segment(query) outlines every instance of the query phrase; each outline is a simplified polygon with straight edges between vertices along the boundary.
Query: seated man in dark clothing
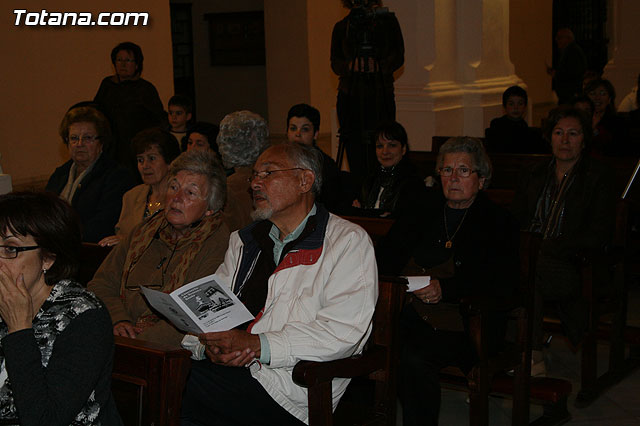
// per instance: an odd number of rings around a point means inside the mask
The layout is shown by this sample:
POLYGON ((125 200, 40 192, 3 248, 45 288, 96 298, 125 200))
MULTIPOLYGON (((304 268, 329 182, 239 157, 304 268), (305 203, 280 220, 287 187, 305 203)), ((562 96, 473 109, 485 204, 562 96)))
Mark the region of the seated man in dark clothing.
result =
POLYGON ((341 197, 341 193, 339 181, 339 169, 333 158, 321 150, 316 144, 319 133, 320 119, 320 114, 317 109, 307 104, 296 104, 290 108, 287 117, 287 139, 291 142, 296 142, 311 146, 319 150, 322 154, 323 159, 322 174, 323 183, 318 201, 323 203, 328 210, 334 212, 340 202, 341 197))
POLYGON ((528 98, 526 91, 522 88, 518 86, 511 86, 502 94, 502 102, 505 112, 503 116, 492 120, 489 128, 485 130, 486 138, 486 147, 488 152, 503 153, 519 153, 523 154, 542 153, 549 153, 548 145, 543 140, 540 132, 534 128, 530 128, 525 120, 528 98))

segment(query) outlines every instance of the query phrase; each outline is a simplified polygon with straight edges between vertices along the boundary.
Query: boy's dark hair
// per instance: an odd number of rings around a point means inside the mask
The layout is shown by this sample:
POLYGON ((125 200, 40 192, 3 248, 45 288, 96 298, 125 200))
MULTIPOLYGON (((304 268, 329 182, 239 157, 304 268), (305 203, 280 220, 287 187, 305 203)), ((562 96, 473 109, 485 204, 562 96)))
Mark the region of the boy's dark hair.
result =
MULTIPOLYGON (((198 133, 206 136, 210 147, 213 150, 217 153, 219 152, 218 147, 216 140, 219 132, 219 126, 208 122, 200 121, 202 122, 197 122, 191 127, 187 133, 185 141, 186 142, 192 133, 198 133)), ((184 152, 186 149, 186 143, 182 148, 184 152)))
POLYGON ((403 126, 399 123, 395 121, 387 121, 382 123, 376 128, 374 141, 378 142, 377 141, 380 136, 382 136, 386 139, 391 140, 395 140, 401 143, 401 146, 408 148, 408 137, 406 131, 403 126))
POLYGON ((308 119, 312 123, 314 132, 319 131, 320 121, 320 112, 316 108, 304 103, 300 103, 302 104, 297 104, 291 107, 288 113, 287 118, 287 127, 289 126, 289 122, 292 117, 303 117, 308 119))
POLYGON ((522 88, 518 86, 511 86, 504 91, 502 97, 502 104, 505 108, 507 103, 510 97, 515 96, 523 98, 526 106, 528 103, 528 96, 526 91, 522 88))
POLYGON ((150 128, 141 131, 135 135, 131 142, 135 156, 142 154, 153 146, 157 146, 158 151, 163 158, 166 164, 170 164, 180 153, 180 146, 175 136, 168 131, 158 128, 150 128))
POLYGON ((185 111, 188 114, 192 112, 192 102, 190 98, 186 96, 182 95, 175 95, 170 98, 170 99, 168 103, 168 106, 175 106, 182 107, 185 111))
POLYGON ((130 42, 123 42, 114 47, 111 53, 111 63, 115 66, 117 54, 122 50, 130 52, 134 57, 135 62, 137 66, 136 75, 141 75, 143 68, 143 63, 144 57, 141 48, 137 44, 130 42))

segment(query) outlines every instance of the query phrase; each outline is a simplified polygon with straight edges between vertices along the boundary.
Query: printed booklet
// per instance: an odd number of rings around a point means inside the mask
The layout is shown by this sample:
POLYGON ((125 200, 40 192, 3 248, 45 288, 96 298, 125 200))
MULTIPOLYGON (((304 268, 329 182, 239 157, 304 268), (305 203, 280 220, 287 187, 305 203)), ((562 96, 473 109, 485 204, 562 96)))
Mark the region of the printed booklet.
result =
POLYGON ((141 290, 151 305, 168 319, 178 328, 186 332, 197 334, 210 332, 226 331, 255 318, 232 291, 222 284, 216 275, 212 274, 183 286, 169 294, 143 287, 142 285, 141 290))

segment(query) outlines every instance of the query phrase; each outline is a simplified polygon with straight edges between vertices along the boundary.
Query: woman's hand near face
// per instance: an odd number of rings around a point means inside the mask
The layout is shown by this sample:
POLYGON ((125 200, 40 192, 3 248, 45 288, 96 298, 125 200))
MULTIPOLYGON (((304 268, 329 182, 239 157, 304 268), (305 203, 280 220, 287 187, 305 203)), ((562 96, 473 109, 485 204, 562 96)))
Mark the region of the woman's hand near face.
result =
POLYGON ((132 338, 136 338, 137 334, 138 334, 142 331, 139 327, 135 327, 128 321, 122 321, 117 323, 113 327, 113 331, 114 335, 119 336, 132 338))
POLYGON ((429 285, 421 289, 417 290, 413 293, 416 297, 425 303, 429 303, 431 304, 438 303, 442 298, 442 293, 440 285, 438 279, 431 279, 429 285))
POLYGON ((4 265, 0 265, 0 316, 7 325, 9 333, 33 327, 32 326, 32 321, 35 315, 31 296, 26 287, 24 282, 24 278, 22 274, 17 277, 12 277, 9 270, 4 265))

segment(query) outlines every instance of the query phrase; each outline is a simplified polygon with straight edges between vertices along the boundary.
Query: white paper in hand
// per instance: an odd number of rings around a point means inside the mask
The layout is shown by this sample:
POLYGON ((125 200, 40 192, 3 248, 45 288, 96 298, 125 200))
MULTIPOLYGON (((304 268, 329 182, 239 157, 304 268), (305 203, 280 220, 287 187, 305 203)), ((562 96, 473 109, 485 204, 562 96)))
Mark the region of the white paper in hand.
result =
POLYGON ((430 285, 430 276, 408 276, 403 278, 408 279, 407 292, 413 292, 421 289, 426 287, 430 285))

